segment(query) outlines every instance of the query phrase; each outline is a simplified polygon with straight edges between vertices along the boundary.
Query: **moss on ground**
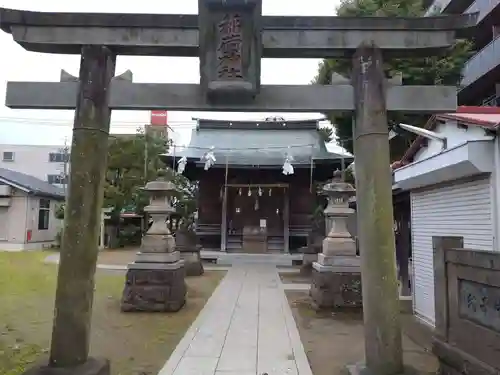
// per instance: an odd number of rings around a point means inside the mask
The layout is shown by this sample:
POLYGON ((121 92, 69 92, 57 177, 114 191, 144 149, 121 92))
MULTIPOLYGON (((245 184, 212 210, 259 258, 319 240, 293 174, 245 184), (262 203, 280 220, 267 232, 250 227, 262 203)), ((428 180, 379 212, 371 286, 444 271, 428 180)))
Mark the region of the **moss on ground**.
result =
MULTIPOLYGON (((311 299, 307 292, 297 291, 287 291, 286 295, 294 316, 307 357, 313 373, 317 375, 346 375, 346 366, 355 364, 364 360, 364 344, 363 317, 361 312, 337 312, 325 310, 318 311, 313 307, 311 299)), ((403 334, 403 342, 404 362, 422 375, 436 375, 438 364, 436 357, 418 345, 407 336, 403 334)))
MULTIPOLYGON (((124 272, 97 271, 92 324, 91 354, 110 358, 113 375, 152 375, 158 373, 178 343, 207 301, 225 273, 221 271, 206 272, 202 277, 188 278, 188 303, 180 312, 167 314, 120 313, 120 302, 124 280, 124 272)), ((52 324, 54 299, 58 266, 43 264, 48 252, 32 252, 14 253, 0 252, 0 375, 20 375, 36 361, 48 354, 52 324)))

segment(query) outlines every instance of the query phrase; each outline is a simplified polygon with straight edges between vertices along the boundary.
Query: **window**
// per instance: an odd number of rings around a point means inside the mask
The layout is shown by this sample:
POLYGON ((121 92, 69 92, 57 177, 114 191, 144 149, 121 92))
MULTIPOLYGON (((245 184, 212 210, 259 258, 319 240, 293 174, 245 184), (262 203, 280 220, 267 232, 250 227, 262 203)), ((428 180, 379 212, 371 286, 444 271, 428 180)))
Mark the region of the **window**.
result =
POLYGON ((67 177, 63 176, 65 175, 57 174, 59 175, 48 175, 47 178, 47 182, 50 184, 66 184, 67 182, 67 177))
POLYGON ((38 230, 46 230, 49 228, 50 208, 50 200, 48 199, 40 199, 39 204, 38 230))
POLYGON ((69 154, 67 153, 60 152, 58 153, 49 153, 49 161, 52 162, 59 162, 57 163, 69 162, 69 154))
POLYGON ((12 162, 14 161, 14 152, 8 151, 4 151, 3 154, 3 161, 12 162))

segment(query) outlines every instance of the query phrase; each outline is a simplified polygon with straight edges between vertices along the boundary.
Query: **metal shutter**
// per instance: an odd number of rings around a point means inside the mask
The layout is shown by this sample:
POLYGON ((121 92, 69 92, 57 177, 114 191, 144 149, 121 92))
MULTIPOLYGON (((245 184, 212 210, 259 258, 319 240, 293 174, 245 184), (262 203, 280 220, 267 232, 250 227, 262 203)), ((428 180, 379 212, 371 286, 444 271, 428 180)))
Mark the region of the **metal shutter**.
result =
POLYGON ((430 324, 434 325, 435 320, 432 236, 462 236, 464 240, 464 247, 471 249, 493 250, 493 242, 490 178, 467 182, 458 182, 453 185, 411 193, 412 258, 413 262, 413 278, 414 282, 413 303, 415 314, 430 324))

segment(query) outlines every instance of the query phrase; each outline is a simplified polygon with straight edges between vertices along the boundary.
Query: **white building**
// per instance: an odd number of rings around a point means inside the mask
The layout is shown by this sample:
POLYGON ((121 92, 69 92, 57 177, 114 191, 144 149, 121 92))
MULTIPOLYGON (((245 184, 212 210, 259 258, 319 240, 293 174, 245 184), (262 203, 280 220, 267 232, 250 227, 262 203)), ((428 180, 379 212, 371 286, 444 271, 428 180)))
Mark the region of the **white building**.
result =
POLYGON ((56 218, 55 213, 58 207, 65 199, 63 190, 32 176, 6 169, 0 168, 0 251, 16 251, 40 249, 54 245, 62 223, 56 218))
POLYGON ((35 177, 41 180, 60 187, 64 187, 69 171, 69 150, 63 146, 27 145, 14 145, 0 144, 0 167, 35 177))
POLYGON ((394 188, 410 191, 411 219, 411 232, 413 295, 413 306, 415 315, 433 327, 435 320, 434 289, 433 236, 454 236, 463 237, 464 248, 483 250, 499 250, 498 240, 500 233, 500 140, 497 134, 500 122, 500 108, 488 107, 460 107, 456 113, 433 116, 425 127, 444 137, 444 141, 427 139, 420 137, 412 144, 401 161, 402 165, 394 171, 394 188))

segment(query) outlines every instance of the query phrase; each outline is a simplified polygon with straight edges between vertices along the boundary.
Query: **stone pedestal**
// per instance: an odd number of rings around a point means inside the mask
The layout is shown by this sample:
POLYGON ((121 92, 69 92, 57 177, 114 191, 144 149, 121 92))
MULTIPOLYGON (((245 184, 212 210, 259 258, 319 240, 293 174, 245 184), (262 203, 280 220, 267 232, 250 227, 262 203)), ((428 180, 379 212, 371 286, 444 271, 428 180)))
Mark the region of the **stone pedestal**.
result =
POLYGON ((145 190, 152 193, 151 204, 144 209, 149 213, 153 220, 153 224, 144 237, 141 246, 141 251, 137 254, 136 261, 128 266, 121 308, 125 312, 138 311, 161 312, 177 312, 185 305, 187 289, 185 282, 185 273, 184 262, 181 258, 180 252, 176 250, 175 240, 171 234, 166 224, 166 219, 173 211, 168 199, 168 192, 174 189, 171 183, 164 181, 155 181, 147 184, 145 190))
POLYGON ((200 276, 204 274, 204 268, 201 259, 200 252, 200 248, 197 247, 191 251, 183 250, 181 253, 181 258, 184 262, 186 276, 200 276))
POLYGON ((362 307, 361 275, 360 266, 360 259, 356 255, 355 243, 352 239, 327 237, 323 242, 323 252, 318 255, 318 261, 313 263, 311 292, 311 296, 315 304, 319 308, 358 308, 362 307))
POLYGON ((200 276, 204 274, 204 268, 201 259, 200 253, 201 247, 197 246, 192 246, 194 247, 189 247, 177 248, 180 253, 181 259, 184 263, 185 272, 186 276, 200 276))
POLYGON ((318 255, 321 251, 322 245, 322 235, 318 235, 317 233, 313 232, 309 234, 308 241, 308 245, 300 249, 303 254, 303 259, 300 271, 300 274, 310 276, 312 272, 312 264, 317 261, 318 255))
POLYGON ((122 307, 122 311, 126 312, 135 311, 164 312, 175 312, 180 310, 185 304, 187 291, 185 281, 185 271, 182 260, 171 264, 136 263, 129 265, 126 277, 126 282, 123 294, 122 307))
POLYGON ((180 258, 184 261, 184 265, 186 276, 200 276, 204 274, 204 270, 200 254, 201 246, 196 244, 196 235, 187 231, 182 230, 178 230, 176 234, 176 250, 180 252, 180 258))
POLYGON ((322 251, 318 256, 317 261, 313 263, 312 282, 310 294, 317 308, 362 308, 361 277, 360 258, 356 256, 356 245, 347 229, 347 219, 354 211, 348 207, 348 199, 356 193, 350 184, 342 182, 338 172, 330 184, 325 185, 324 192, 328 194, 329 204, 325 211, 326 221, 330 230, 322 245, 322 251))
POLYGON ((350 267, 344 267, 326 266, 319 263, 320 262, 313 263, 312 278, 312 282, 310 294, 316 307, 321 309, 324 308, 328 309, 343 308, 362 308, 361 273, 350 271, 350 267))
POLYGON ((301 268, 300 269, 300 273, 303 275, 310 275, 312 272, 312 267, 313 263, 317 261, 318 255, 319 254, 311 253, 304 253, 303 255, 301 268))

